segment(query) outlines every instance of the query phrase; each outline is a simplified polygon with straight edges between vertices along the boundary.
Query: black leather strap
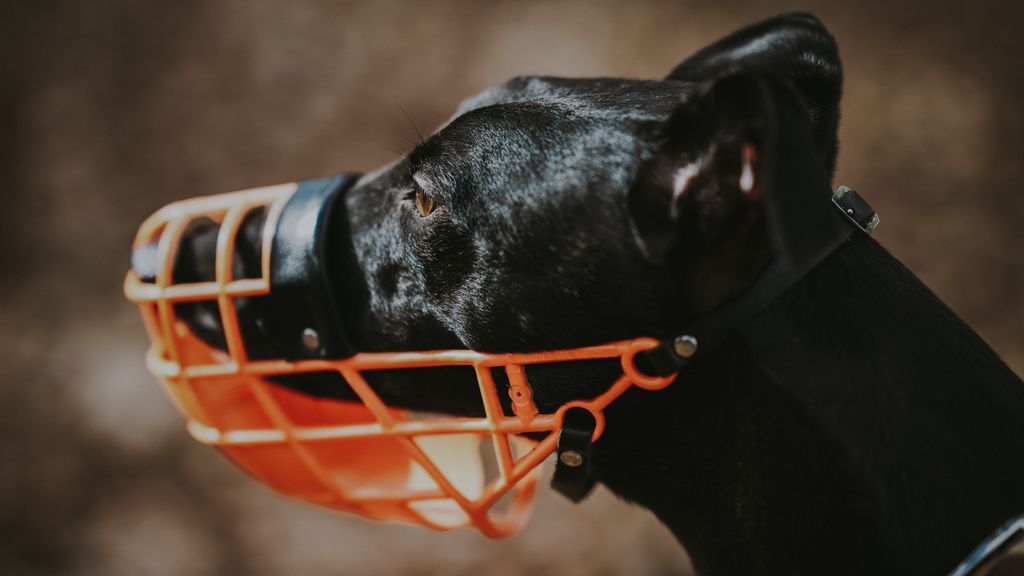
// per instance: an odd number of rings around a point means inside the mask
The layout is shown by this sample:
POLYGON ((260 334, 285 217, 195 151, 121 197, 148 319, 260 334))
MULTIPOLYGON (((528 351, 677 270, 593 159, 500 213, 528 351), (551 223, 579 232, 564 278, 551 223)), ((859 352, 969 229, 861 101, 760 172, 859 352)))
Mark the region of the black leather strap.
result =
POLYGON ((586 409, 573 407, 567 410, 564 416, 558 439, 556 465, 551 484, 553 488, 574 502, 579 502, 591 492, 596 483, 591 471, 591 459, 592 438, 596 427, 594 416, 586 409))
POLYGON ((298 188, 283 209, 275 231, 271 254, 270 279, 271 292, 268 297, 274 328, 271 337, 275 354, 290 360, 316 358, 345 358, 355 353, 346 336, 338 310, 337 292, 331 281, 328 249, 334 210, 341 205, 344 191, 358 179, 359 174, 346 174, 327 178, 299 181, 298 188))
POLYGON ((682 333, 695 339, 698 345, 695 354, 682 355, 677 352, 676 337, 664 341, 658 346, 637 356, 637 367, 650 375, 666 376, 676 372, 688 363, 713 350, 734 330, 749 319, 765 309, 798 281, 857 233, 870 233, 878 222, 878 218, 873 209, 852 189, 840 186, 832 197, 836 210, 829 215, 829 225, 837 230, 832 239, 797 262, 781 257, 776 259, 742 295, 707 315, 694 321, 686 331, 682 333))

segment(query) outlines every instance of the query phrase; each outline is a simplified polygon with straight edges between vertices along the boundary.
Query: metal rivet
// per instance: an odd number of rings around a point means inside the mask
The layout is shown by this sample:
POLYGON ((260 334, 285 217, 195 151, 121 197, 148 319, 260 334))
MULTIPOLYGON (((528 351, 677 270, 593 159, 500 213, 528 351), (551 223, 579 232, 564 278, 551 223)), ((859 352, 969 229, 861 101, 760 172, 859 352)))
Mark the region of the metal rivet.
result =
POLYGON ((695 337, 688 335, 682 335, 675 339, 673 346, 675 353, 682 358, 690 358, 697 352, 698 342, 695 337))
POLYGON ((583 456, 578 452, 569 450, 560 454, 559 459, 563 464, 569 467, 574 468, 581 466, 583 463, 583 456))
POLYGON ((305 328, 302 333, 301 338, 302 344, 307 350, 316 351, 320 349, 320 339, 318 334, 313 328, 305 328))

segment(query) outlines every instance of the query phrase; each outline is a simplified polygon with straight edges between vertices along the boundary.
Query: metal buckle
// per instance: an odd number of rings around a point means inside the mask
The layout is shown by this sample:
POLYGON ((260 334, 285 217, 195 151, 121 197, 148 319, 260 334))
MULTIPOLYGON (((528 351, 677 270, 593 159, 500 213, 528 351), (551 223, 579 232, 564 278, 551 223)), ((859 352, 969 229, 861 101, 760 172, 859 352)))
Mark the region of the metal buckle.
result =
POLYGON ((832 201, 845 216, 867 234, 871 234, 880 222, 880 218, 874 210, 854 189, 842 185, 837 187, 832 197, 832 201))

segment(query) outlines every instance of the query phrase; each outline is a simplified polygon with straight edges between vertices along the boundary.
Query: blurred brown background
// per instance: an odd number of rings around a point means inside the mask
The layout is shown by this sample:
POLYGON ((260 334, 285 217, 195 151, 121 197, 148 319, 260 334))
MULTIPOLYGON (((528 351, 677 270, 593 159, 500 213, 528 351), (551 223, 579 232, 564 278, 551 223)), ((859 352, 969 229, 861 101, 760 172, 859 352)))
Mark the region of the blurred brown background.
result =
POLYGON ((0 14, 0 200, 0 574, 177 574, 688 574, 685 555, 653 517, 600 491, 582 506, 572 506, 546 489, 526 533, 495 543, 468 531, 440 535, 421 528, 381 525, 280 499, 192 440, 142 364, 145 339, 136 312, 120 295, 132 232, 147 214, 173 199, 377 166, 409 146, 415 135, 401 109, 423 130, 438 125, 464 96, 517 74, 660 77, 691 51, 743 24, 786 9, 811 8, 834 31, 841 48, 847 79, 838 181, 859 188, 883 215, 877 236, 987 339, 1018 373, 1024 372, 1024 167, 1022 11, 1018 3, 868 2, 657 2, 280 2, 272 0, 141 2, 107 0, 6 3, 0 14))

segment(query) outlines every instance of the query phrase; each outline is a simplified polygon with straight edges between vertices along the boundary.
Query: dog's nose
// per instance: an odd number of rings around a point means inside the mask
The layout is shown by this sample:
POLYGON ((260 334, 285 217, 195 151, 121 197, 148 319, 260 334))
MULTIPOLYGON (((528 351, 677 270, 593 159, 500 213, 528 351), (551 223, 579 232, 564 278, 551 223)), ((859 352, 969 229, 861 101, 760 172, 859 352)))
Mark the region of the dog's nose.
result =
POLYGON ((156 242, 150 242, 134 249, 130 256, 130 268, 143 282, 152 283, 156 282, 157 266, 157 249, 158 247, 156 242))
MULTIPOLYGON (((187 224, 178 242, 171 265, 169 284, 175 285, 214 281, 216 272, 216 248, 221 225, 207 217, 199 217, 187 224)), ((174 302, 173 307, 175 315, 200 340, 213 347, 224 350, 226 346, 221 317, 216 301, 200 301, 196 302, 174 302)), ((260 240, 266 212, 261 209, 250 212, 243 222, 235 241, 232 276, 236 279, 258 277, 260 273, 259 266, 260 240)), ((160 252, 160 237, 135 247, 130 256, 130 268, 142 283, 155 284, 166 262, 162 262, 160 252)), ((244 303, 238 307, 240 313, 239 322, 247 332, 253 333, 249 316, 250 305, 244 303)), ((254 347, 258 349, 259 340, 254 340, 254 347)))
MULTIPOLYGON (((180 283, 213 281, 215 272, 215 251, 220 225, 207 218, 199 218, 189 223, 179 241, 172 269, 172 283, 180 283)), ((252 212, 246 216, 235 242, 235 258, 233 262, 233 274, 235 278, 259 277, 258 265, 262 227, 265 219, 263 210, 252 212)), ((134 248, 130 257, 131 270, 144 282, 155 283, 159 272, 159 239, 134 248)))

